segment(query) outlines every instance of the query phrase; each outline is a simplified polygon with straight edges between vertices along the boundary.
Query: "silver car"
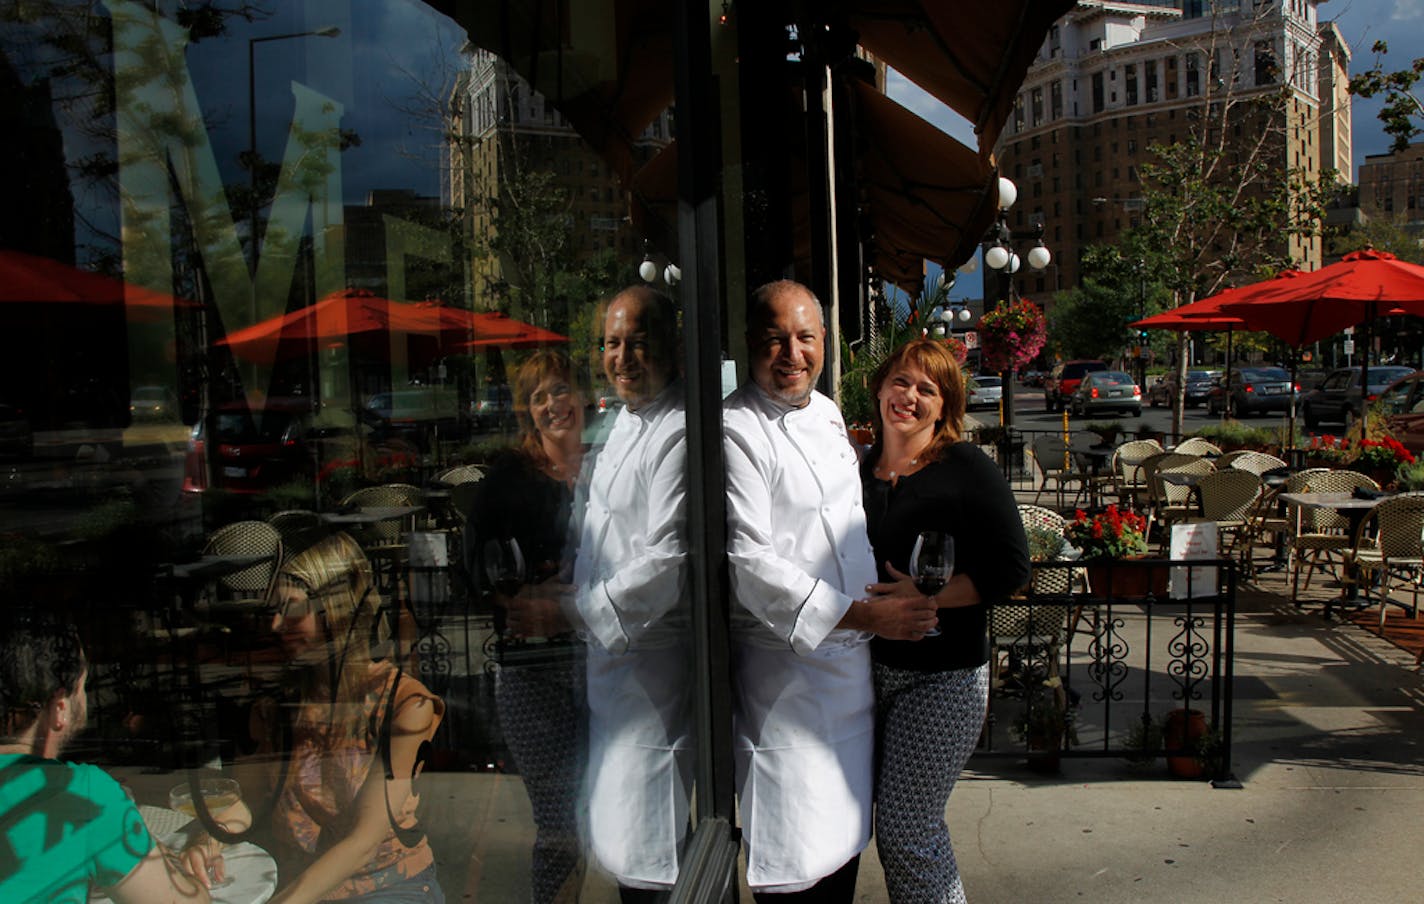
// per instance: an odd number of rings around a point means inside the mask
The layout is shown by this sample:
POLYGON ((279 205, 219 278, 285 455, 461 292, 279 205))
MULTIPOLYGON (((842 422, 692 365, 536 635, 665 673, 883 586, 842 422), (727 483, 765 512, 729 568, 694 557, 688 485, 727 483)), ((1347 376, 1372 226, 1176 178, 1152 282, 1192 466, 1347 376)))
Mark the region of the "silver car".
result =
POLYGON ((1070 403, 1072 413, 1079 416, 1093 415, 1104 412, 1124 412, 1136 417, 1142 415, 1142 390, 1126 372, 1106 370, 1087 374, 1071 396, 1070 403))
POLYGON ((969 391, 966 407, 970 410, 981 409, 996 409, 1002 401, 1003 388, 1001 377, 989 375, 977 375, 972 378, 974 385, 969 391))

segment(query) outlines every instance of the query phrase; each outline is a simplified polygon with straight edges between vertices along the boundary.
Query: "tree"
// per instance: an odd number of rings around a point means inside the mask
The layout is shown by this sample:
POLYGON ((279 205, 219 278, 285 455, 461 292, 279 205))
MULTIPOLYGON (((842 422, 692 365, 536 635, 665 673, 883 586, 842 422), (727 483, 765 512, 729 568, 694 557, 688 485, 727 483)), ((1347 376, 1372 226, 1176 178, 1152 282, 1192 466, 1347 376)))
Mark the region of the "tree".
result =
POLYGON ((1373 218, 1358 225, 1351 226, 1348 230, 1327 239, 1328 250, 1333 255, 1343 255, 1353 251, 1370 248, 1391 253, 1400 259, 1411 263, 1424 264, 1424 246, 1419 238, 1404 227, 1399 219, 1393 220, 1373 218))
POLYGON ((1348 86, 1349 93, 1360 97, 1371 98, 1382 94, 1385 102, 1376 115, 1384 125, 1384 131, 1393 137, 1391 151, 1404 151, 1413 139, 1424 132, 1415 119, 1424 116, 1424 105, 1415 93, 1415 86, 1424 75, 1424 58, 1416 58, 1410 67, 1390 72, 1385 71, 1383 61, 1388 52, 1388 42, 1381 40, 1374 43, 1371 50, 1375 55, 1375 65, 1367 71, 1351 77, 1348 86))
POLYGON ((1140 247, 1140 242, 1129 233, 1120 245, 1092 245, 1083 250, 1081 286, 1058 294, 1049 313, 1050 335, 1054 337, 1059 354, 1066 358, 1115 358, 1125 346, 1135 342, 1135 332, 1127 325, 1143 316, 1160 310, 1167 295, 1163 285, 1156 277, 1156 253, 1140 247))
MULTIPOLYGON (((1302 261, 1320 237, 1326 202, 1338 191, 1337 173, 1329 169, 1316 173, 1289 164, 1288 150, 1299 71, 1286 77, 1275 63, 1271 46, 1255 37, 1278 29, 1279 12, 1268 4, 1259 4, 1254 19, 1213 11, 1213 25, 1184 50, 1207 61, 1205 83, 1196 103, 1186 111, 1186 134, 1175 143, 1150 146, 1151 162, 1141 166, 1143 218, 1127 239, 1170 294, 1173 306, 1204 298, 1233 283, 1248 284, 1302 261)), ((1181 431, 1185 383, 1187 336, 1178 333, 1178 397, 1174 402, 1173 431, 1181 431)))

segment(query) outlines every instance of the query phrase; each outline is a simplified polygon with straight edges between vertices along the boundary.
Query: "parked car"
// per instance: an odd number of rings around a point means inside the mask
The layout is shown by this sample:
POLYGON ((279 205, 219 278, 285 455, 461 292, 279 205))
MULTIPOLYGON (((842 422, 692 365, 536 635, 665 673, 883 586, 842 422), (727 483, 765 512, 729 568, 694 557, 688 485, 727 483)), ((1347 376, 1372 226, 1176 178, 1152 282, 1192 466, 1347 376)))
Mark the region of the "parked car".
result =
MULTIPOLYGON (((1317 388, 1303 394, 1299 404, 1299 412, 1307 428, 1313 429, 1323 422, 1342 423, 1348 428, 1359 418, 1361 412, 1360 367, 1336 369, 1328 374, 1317 388)), ((1370 367, 1368 373, 1369 384, 1367 394, 1369 402, 1376 401, 1387 387, 1414 372, 1413 368, 1389 365, 1370 367)))
POLYGON ((383 419, 368 409, 360 409, 358 421, 348 412, 330 412, 331 417, 314 415, 309 398, 269 398, 264 407, 253 411, 242 401, 226 403, 193 426, 184 467, 183 492, 196 493, 217 489, 236 494, 256 494, 294 480, 314 478, 319 468, 334 461, 370 459, 368 465, 397 454, 417 458, 417 447, 399 436, 382 432, 383 419))
POLYGON ((1242 367, 1231 371, 1229 387, 1224 384, 1225 377, 1215 378, 1207 400, 1208 413, 1215 415, 1225 412, 1234 417, 1277 411, 1284 413, 1289 411, 1297 391, 1287 371, 1279 367, 1242 367))
POLYGON ((500 430, 513 430, 515 426, 515 415, 512 393, 508 384, 490 384, 482 387, 478 392, 472 404, 471 417, 474 429, 481 432, 500 430))
POLYGON ((1108 370, 1107 364, 1100 360, 1084 360, 1080 359, 1057 363, 1043 383, 1046 410, 1053 411, 1061 410, 1066 407, 1083 377, 1089 373, 1108 370))
POLYGON ((130 399, 130 411, 134 420, 155 420, 174 421, 179 418, 179 402, 175 393, 166 386, 140 386, 132 391, 130 399))
POLYGON ((972 378, 975 385, 969 392, 966 405, 969 410, 980 409, 996 409, 1002 400, 1003 394, 1002 377, 990 375, 977 375, 972 378))
MULTIPOLYGON (((1184 406, 1190 408, 1207 401, 1213 379, 1221 376, 1221 371, 1211 370, 1189 370, 1187 373, 1184 406)), ((1169 373, 1153 384, 1148 394, 1151 407, 1171 406, 1175 397, 1176 383, 1176 373, 1169 373)))
POLYGON ((1416 456, 1424 454, 1424 371, 1413 371, 1408 375, 1396 381, 1380 392, 1376 407, 1384 416, 1391 434, 1416 456))
POLYGON ((1025 387, 1036 388, 1043 386, 1044 373, 1040 370, 1032 369, 1021 372, 1020 377, 1020 381, 1025 387))
POLYGON ((1124 412, 1136 417, 1142 415, 1142 390, 1126 372, 1102 370, 1088 373, 1079 381, 1070 401, 1071 410, 1074 415, 1089 416, 1107 412, 1124 412))

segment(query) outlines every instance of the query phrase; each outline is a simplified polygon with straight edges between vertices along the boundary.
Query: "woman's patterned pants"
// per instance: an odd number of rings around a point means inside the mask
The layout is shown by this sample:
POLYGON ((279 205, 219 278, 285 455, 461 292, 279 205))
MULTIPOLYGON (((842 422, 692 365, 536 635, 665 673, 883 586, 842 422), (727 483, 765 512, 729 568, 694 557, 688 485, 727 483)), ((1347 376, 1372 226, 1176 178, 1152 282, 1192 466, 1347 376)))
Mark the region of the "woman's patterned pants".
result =
POLYGON ((878 728, 875 834, 878 855, 883 868, 890 900, 894 904, 957 904, 965 899, 945 819, 947 801, 960 773, 978 742, 987 708, 988 666, 937 672, 906 671, 876 664, 874 670, 878 728))

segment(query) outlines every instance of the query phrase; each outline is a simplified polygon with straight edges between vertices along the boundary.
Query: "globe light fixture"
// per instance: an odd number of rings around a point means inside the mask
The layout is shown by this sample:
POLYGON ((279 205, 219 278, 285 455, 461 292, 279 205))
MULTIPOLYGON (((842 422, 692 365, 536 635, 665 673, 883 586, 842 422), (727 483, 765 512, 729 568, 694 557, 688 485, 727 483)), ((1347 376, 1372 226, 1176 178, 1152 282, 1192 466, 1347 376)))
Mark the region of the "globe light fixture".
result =
POLYGON ((972 313, 968 307, 961 307, 958 311, 958 317, 960 321, 967 322, 972 319, 972 313))
POLYGON ((645 257, 644 261, 639 265, 638 272, 640 277, 647 283, 651 283, 657 278, 658 270, 655 263, 649 258, 645 257))
POLYGON ((995 244, 985 251, 984 255, 986 266, 993 270, 1001 270, 1009 263, 1010 257, 1009 251, 1001 245, 995 244))
POLYGON ((1050 251, 1046 248, 1040 240, 1034 247, 1030 249, 1027 256, 1030 267, 1034 270, 1043 270, 1048 266, 1052 258, 1050 251))
POLYGON ((1007 210, 1014 204, 1017 198, 1017 189, 1014 183, 1007 178, 1000 176, 998 182, 999 206, 1000 210, 1007 210))

